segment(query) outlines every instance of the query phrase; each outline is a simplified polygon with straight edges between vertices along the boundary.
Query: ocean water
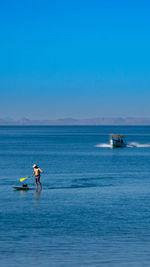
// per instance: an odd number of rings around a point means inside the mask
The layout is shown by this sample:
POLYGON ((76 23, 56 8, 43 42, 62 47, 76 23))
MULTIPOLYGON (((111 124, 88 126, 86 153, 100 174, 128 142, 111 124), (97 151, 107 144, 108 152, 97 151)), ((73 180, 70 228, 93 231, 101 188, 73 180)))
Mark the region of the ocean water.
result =
POLYGON ((0 256, 0 266, 71 266, 137 266, 150 266, 150 127, 122 127, 96 126, 94 127, 0 127, 0 256), (34 178, 30 178, 25 181, 34 189, 26 192, 15 191, 11 185, 20 185, 19 178, 31 175, 33 163, 37 163, 44 171, 41 180, 43 187, 42 191, 35 192, 34 178), (126 148, 110 149, 108 137, 110 133, 123 134, 128 144, 126 148))

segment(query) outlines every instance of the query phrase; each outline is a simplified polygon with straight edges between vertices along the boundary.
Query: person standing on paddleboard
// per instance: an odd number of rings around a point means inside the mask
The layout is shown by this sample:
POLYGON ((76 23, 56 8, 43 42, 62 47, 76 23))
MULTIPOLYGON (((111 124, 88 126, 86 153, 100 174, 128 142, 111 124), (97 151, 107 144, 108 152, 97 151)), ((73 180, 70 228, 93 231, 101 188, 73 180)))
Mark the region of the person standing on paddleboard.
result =
POLYGON ((38 183, 40 185, 40 189, 42 189, 42 186, 40 182, 40 174, 43 173, 43 170, 39 168, 36 164, 33 165, 34 171, 32 175, 33 177, 35 174, 35 181, 36 189, 38 189, 38 183))

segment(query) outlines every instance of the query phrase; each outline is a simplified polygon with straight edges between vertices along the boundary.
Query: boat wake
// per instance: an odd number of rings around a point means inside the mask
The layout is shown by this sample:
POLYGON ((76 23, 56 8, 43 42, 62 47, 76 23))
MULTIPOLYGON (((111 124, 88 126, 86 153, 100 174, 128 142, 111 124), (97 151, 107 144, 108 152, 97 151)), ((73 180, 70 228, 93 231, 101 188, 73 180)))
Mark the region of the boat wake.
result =
POLYGON ((128 142, 127 147, 150 147, 150 143, 141 144, 141 143, 136 142, 132 142, 130 143, 129 144, 128 142))
POLYGON ((106 143, 101 143, 103 144, 98 144, 94 147, 108 148, 111 148, 111 145, 106 143))
MULTIPOLYGON (((145 147, 150 147, 150 143, 140 144, 142 143, 134 142, 129 142, 131 143, 127 143, 126 146, 127 147, 131 148, 136 147, 140 148, 144 147, 147 148, 145 147)), ((94 147, 105 148, 111 148, 111 145, 107 143, 101 143, 103 144, 98 144, 94 147)))

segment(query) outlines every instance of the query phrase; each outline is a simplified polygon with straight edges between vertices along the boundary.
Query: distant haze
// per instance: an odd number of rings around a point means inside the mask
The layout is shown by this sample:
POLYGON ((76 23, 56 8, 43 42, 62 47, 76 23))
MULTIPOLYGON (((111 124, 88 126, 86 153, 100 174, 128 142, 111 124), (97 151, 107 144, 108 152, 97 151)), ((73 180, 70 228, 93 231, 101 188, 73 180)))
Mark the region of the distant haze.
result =
POLYGON ((75 126, 80 125, 82 126, 87 125, 91 126, 102 125, 150 125, 150 118, 139 118, 129 117, 125 118, 117 117, 113 118, 109 117, 111 118, 98 118, 84 119, 80 119, 66 118, 54 120, 30 120, 26 118, 23 118, 19 120, 15 120, 7 118, 8 119, 0 119, 0 125, 3 126, 11 125, 30 126, 39 125, 43 126, 50 125, 60 125, 65 126, 70 125, 75 126))

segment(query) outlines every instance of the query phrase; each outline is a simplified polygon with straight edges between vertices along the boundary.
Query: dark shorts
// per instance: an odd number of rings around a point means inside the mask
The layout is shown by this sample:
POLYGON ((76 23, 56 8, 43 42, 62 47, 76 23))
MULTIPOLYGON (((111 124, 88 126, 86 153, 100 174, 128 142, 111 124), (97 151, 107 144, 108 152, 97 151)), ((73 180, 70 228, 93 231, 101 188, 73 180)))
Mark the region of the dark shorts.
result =
POLYGON ((36 175, 38 176, 35 176, 35 180, 36 184, 38 182, 40 182, 40 175, 36 175))

